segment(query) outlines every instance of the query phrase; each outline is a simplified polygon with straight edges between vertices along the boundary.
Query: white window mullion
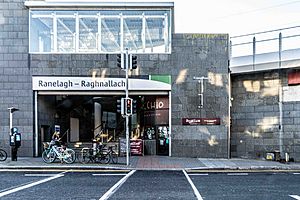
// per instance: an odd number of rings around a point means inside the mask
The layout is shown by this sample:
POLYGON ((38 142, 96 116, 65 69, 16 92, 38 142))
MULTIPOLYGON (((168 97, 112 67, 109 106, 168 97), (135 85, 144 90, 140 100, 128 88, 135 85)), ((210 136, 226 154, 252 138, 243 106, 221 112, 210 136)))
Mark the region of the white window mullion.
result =
POLYGON ((146 19, 144 14, 143 12, 142 19, 142 44, 143 52, 145 52, 146 48, 146 19))
POLYGON ((165 49, 165 53, 167 53, 169 48, 169 44, 168 33, 168 25, 169 27, 168 22, 168 16, 169 15, 165 14, 164 23, 164 39, 165 49))
POLYGON ((53 29, 52 38, 52 42, 53 46, 51 48, 53 52, 57 52, 57 18, 55 13, 52 13, 53 23, 53 29))
POLYGON ((79 26, 79 17, 78 13, 74 13, 75 19, 75 32, 73 38, 74 36, 74 40, 73 43, 74 41, 74 46, 75 52, 79 52, 79 31, 80 33, 79 26))
POLYGON ((122 53, 124 50, 124 25, 123 25, 124 23, 122 13, 120 15, 120 52, 122 53))
POLYGON ((101 36, 102 32, 102 22, 100 13, 97 14, 98 18, 98 26, 97 39, 96 44, 97 42, 97 48, 98 52, 101 52, 102 50, 102 34, 101 36))

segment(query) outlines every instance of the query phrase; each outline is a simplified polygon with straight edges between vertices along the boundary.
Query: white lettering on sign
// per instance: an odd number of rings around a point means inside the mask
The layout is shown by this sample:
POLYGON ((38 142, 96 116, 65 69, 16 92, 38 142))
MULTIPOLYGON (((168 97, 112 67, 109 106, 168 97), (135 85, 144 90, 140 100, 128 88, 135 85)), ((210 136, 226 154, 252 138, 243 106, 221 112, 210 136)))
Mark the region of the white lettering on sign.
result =
POLYGON ((146 106, 148 110, 153 109, 160 109, 164 108, 164 103, 161 101, 157 102, 153 102, 147 101, 146 106))
POLYGON ((55 81, 47 81, 39 80, 38 82, 38 86, 41 87, 51 87, 64 88, 66 89, 70 87, 73 87, 73 82, 69 81, 71 80, 67 81, 63 81, 65 82, 57 80, 55 81))
POLYGON ((124 90, 125 88, 125 83, 126 85, 125 79, 119 78, 101 78, 79 77, 33 77, 33 90, 124 90))
MULTIPOLYGON (((124 91, 126 86, 126 78, 114 78, 106 77, 108 78, 92 77, 73 77, 51 76, 32 76, 32 89, 38 91, 67 91, 71 90, 87 91, 103 90, 108 91, 106 90, 119 91, 124 91)), ((128 79, 128 89, 131 90, 143 91, 147 90, 156 91, 171 91, 171 84, 169 84, 157 81, 144 79, 128 79)), ((155 105, 155 107, 160 106, 158 107, 168 106, 159 104, 155 105)))

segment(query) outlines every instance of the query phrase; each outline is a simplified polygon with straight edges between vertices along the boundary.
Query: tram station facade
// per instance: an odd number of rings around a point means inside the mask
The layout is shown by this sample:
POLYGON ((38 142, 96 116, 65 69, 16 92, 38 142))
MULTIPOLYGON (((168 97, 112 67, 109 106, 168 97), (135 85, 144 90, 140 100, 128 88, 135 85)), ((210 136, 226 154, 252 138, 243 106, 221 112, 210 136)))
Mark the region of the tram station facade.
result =
POLYGON ((105 3, 85 2, 61 3, 54 1, 20 1, 1 3, 0 54, 0 106, 1 110, 0 135, 1 147, 9 149, 9 106, 20 109, 13 114, 13 126, 18 127, 22 135, 22 145, 19 150, 19 156, 41 156, 42 143, 50 140, 56 125, 59 127, 65 141, 71 144, 90 142, 97 133, 101 133, 103 142, 119 143, 125 136, 124 118, 118 111, 117 103, 125 94, 125 71, 117 66, 117 55, 128 49, 129 53, 137 56, 137 69, 129 70, 129 95, 136 103, 136 112, 130 117, 130 139, 144 141, 143 155, 157 155, 195 157, 210 157, 227 158, 229 154, 229 104, 228 43, 229 39, 227 34, 178 34, 174 32, 174 3, 147 3, 139 5, 135 3, 105 3))

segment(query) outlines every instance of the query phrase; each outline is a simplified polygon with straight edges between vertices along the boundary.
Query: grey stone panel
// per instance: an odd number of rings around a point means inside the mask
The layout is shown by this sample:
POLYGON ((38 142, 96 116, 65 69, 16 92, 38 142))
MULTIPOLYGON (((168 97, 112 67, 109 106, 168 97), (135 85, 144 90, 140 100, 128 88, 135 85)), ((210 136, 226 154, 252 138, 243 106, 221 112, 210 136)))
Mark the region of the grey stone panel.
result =
MULTIPOLYGON (((260 72, 260 73, 232 76, 232 85, 233 107, 231 111, 233 120, 231 138, 232 144, 236 144, 238 146, 234 149, 239 152, 232 154, 232 155, 240 157, 246 157, 250 155, 255 157, 259 154, 264 155, 268 152, 281 149, 279 147, 279 108, 278 101, 279 99, 277 89, 278 91, 279 75, 277 72, 260 72), (247 128, 253 126, 253 122, 249 120, 255 120, 256 129, 254 129, 256 133, 260 138, 259 143, 255 142, 254 153, 250 149, 238 148, 243 145, 238 142, 239 137, 236 136, 243 134, 249 134, 246 132, 241 132, 243 127, 246 131, 247 128), (258 81, 261 88, 254 93, 251 91, 244 90, 244 86, 245 81, 249 81, 253 83, 258 81), (245 124, 239 125, 237 120, 242 113, 246 113, 249 108, 254 109, 253 114, 247 115, 243 122, 245 124), (263 102, 256 106, 252 103, 253 100, 263 102), (245 109, 246 105, 252 105, 254 108, 249 107, 245 109), (234 89, 240 87, 242 89, 234 89), (249 123, 245 123, 248 119, 249 123), (245 92, 250 94, 245 94, 245 92)), ((283 151, 288 151, 291 155, 295 155, 293 146, 294 146, 296 138, 299 138, 298 132, 299 128, 299 112, 296 111, 300 106, 300 102, 284 102, 282 107, 283 111, 283 130, 282 141, 283 145, 282 147, 283 151)), ((287 84, 287 70, 282 70, 280 82, 283 82, 285 87, 287 84)), ((247 138, 247 143, 255 140, 254 134, 251 138, 247 138)))

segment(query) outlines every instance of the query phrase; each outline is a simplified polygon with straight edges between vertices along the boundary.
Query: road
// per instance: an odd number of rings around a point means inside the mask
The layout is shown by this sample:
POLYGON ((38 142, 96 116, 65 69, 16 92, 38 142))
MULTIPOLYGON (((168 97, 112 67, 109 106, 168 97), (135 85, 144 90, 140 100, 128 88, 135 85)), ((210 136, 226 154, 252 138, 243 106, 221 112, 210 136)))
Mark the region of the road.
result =
POLYGON ((258 172, 254 173, 246 172, 219 172, 209 173, 194 171, 164 171, 106 170, 89 171, 85 170, 68 171, 24 170, 13 171, 3 170, 0 173, 0 199, 6 200, 19 199, 25 200, 30 199, 38 200, 39 199, 47 200, 58 199, 92 200, 119 199, 203 199, 207 200, 234 199, 255 199, 259 200, 264 199, 275 199, 300 200, 300 173, 296 172, 258 172))

